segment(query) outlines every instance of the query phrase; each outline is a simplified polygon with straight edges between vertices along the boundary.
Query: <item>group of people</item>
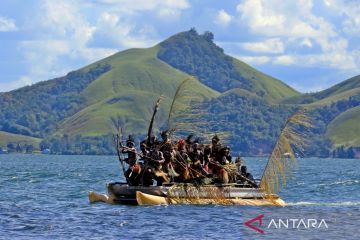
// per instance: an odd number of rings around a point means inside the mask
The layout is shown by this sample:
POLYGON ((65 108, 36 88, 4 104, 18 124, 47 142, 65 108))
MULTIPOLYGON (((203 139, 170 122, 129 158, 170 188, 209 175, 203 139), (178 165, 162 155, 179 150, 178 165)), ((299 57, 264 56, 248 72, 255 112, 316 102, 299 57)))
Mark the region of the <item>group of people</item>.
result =
POLYGON ((212 136, 211 144, 201 144, 199 140, 190 135, 185 139, 180 139, 173 143, 170 137, 170 131, 161 131, 161 139, 160 141, 153 137, 140 143, 140 151, 136 151, 134 140, 131 136, 127 139, 126 146, 118 146, 122 149, 120 152, 128 155, 124 160, 129 166, 125 173, 125 177, 130 185, 152 186, 155 180, 158 187, 164 183, 177 182, 191 182, 195 181, 200 182, 207 179, 209 183, 221 183, 225 184, 232 183, 250 184, 253 188, 257 186, 253 177, 242 164, 240 156, 237 157, 234 166, 230 152, 230 147, 221 145, 218 135, 212 136))

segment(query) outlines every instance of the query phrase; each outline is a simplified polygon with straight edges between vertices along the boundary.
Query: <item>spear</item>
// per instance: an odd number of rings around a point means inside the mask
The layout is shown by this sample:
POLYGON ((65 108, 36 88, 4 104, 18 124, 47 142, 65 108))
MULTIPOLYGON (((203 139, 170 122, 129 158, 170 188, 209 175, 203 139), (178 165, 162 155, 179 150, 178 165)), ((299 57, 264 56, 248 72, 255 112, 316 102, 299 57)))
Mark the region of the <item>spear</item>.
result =
POLYGON ((111 118, 112 121, 115 128, 117 132, 116 134, 113 134, 113 142, 115 146, 118 157, 118 159, 121 165, 124 177, 125 177, 127 183, 129 183, 129 180, 125 173, 126 173, 124 162, 121 156, 120 148, 122 147, 121 136, 122 127, 121 129, 121 125, 119 116, 117 119, 113 118, 111 118))
POLYGON ((151 137, 155 116, 159 108, 160 102, 161 101, 163 97, 161 96, 160 96, 155 105, 154 108, 151 120, 150 119, 149 129, 148 127, 147 141, 147 145, 150 146, 151 144, 151 137))

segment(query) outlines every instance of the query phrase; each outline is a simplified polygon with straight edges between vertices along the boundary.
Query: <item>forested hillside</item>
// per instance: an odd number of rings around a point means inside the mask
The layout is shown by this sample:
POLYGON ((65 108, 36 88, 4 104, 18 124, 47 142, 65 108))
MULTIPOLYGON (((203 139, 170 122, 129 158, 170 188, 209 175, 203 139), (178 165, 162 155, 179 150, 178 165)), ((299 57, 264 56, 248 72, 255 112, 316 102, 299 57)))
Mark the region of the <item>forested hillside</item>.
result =
POLYGON ((258 71, 246 64, 232 57, 225 54, 223 49, 218 46, 213 42, 215 36, 210 32, 206 32, 202 35, 197 33, 193 28, 190 31, 177 34, 160 43, 160 49, 158 53, 159 58, 173 67, 196 77, 202 82, 208 86, 220 92, 224 92, 228 90, 238 88, 247 90, 254 93, 259 96, 265 97, 269 100, 276 100, 299 95, 299 93, 282 82, 258 71))

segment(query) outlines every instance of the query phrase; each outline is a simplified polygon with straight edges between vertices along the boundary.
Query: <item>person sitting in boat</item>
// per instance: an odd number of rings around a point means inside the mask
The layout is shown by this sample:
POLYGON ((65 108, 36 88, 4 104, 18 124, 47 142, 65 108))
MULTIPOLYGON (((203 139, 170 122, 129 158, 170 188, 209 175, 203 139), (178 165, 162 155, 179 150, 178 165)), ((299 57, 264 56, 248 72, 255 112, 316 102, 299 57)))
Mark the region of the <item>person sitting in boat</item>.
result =
POLYGON ((136 150, 134 146, 134 140, 133 138, 130 134, 127 140, 126 146, 122 148, 122 153, 128 154, 128 157, 123 160, 129 165, 129 167, 125 173, 125 176, 128 180, 130 185, 139 185, 140 181, 140 174, 141 168, 140 164, 137 163, 137 155, 136 150))
POLYGON ((215 134, 211 140, 212 144, 211 142, 211 151, 210 156, 212 159, 212 160, 220 162, 219 158, 219 154, 221 147, 220 140, 218 136, 216 135, 215 134))
POLYGON ((218 182, 225 184, 229 183, 229 175, 224 166, 225 165, 231 162, 230 150, 231 149, 227 147, 223 148, 220 148, 219 140, 217 136, 215 135, 212 140, 211 153, 211 157, 209 163, 209 168, 218 182))
POLYGON ((235 161, 236 170, 235 175, 236 176, 231 176, 235 178, 231 179, 234 180, 231 182, 238 182, 239 177, 237 176, 241 174, 241 167, 243 162, 241 157, 239 153, 235 161))
POLYGON ((242 163, 243 162, 241 158, 241 156, 239 153, 235 161, 235 163, 237 170, 238 173, 241 173, 241 169, 242 163))
POLYGON ((198 163, 201 165, 203 164, 204 160, 204 154, 201 147, 199 143, 194 143, 191 148, 192 150, 189 154, 190 159, 191 159, 193 164, 198 163))
POLYGON ((195 170, 195 175, 197 175, 199 177, 208 175, 208 172, 203 168, 204 158, 204 154, 202 149, 199 143, 195 142, 192 147, 192 151, 193 152, 189 153, 189 156, 192 161, 191 167, 195 170))
POLYGON ((188 135, 188 136, 185 141, 186 145, 185 143, 185 148, 187 152, 188 153, 189 153, 193 150, 191 148, 193 143, 194 143, 193 137, 195 136, 192 134, 188 135))
POLYGON ((162 152, 159 149, 157 145, 153 145, 151 146, 149 162, 149 168, 145 171, 147 171, 153 175, 153 177, 157 182, 157 186, 161 186, 163 182, 168 182, 169 180, 166 173, 162 170, 163 168, 163 164, 165 161, 165 159, 162 152))
POLYGON ((190 177, 189 169, 190 159, 188 156, 186 148, 186 141, 183 139, 179 139, 176 145, 176 151, 174 159, 174 168, 175 172, 179 175, 174 178, 175 183, 176 182, 183 182, 189 179, 190 177))
POLYGON ((178 158, 177 156, 177 158, 178 160, 185 164, 187 164, 188 155, 187 152, 186 148, 186 144, 185 140, 182 139, 178 140, 178 141, 176 145, 178 158))
POLYGON ((210 173, 211 171, 210 166, 209 168, 209 163, 211 159, 211 147, 210 145, 206 145, 203 150, 204 160, 203 166, 206 171, 210 173))
POLYGON ((219 153, 219 158, 220 162, 218 162, 222 165, 224 165, 232 163, 232 156, 230 154, 230 147, 226 146, 227 147, 222 148, 219 153))
POLYGON ((169 131, 167 130, 161 132, 162 141, 160 144, 160 150, 163 154, 165 161, 163 165, 163 171, 167 173, 171 172, 173 171, 171 163, 173 158, 175 154, 173 151, 174 151, 171 141, 169 137, 169 131))
POLYGON ((226 184, 230 182, 230 179, 232 179, 229 175, 229 174, 225 168, 224 165, 230 164, 232 162, 232 158, 230 154, 230 147, 226 146, 226 147, 221 148, 218 153, 217 158, 216 157, 214 163, 212 166, 213 173, 215 173, 215 174, 220 181, 222 183, 226 184))
POLYGON ((240 176, 239 174, 237 179, 238 181, 239 182, 243 184, 251 184, 255 183, 255 181, 252 174, 249 172, 247 172, 247 168, 244 164, 242 167, 241 165, 240 176))

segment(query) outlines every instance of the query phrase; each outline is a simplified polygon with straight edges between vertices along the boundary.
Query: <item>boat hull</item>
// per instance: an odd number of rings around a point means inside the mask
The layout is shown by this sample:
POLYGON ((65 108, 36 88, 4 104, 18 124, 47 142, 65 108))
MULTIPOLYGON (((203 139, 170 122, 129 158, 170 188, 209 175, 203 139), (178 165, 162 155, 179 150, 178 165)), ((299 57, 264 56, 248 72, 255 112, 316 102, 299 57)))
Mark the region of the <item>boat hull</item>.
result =
POLYGON ((90 202, 95 202, 100 201, 115 204, 140 205, 178 204, 211 204, 234 205, 270 206, 285 206, 285 202, 276 195, 266 195, 262 189, 245 187, 240 185, 205 185, 197 186, 190 184, 176 184, 161 186, 151 186, 147 187, 143 186, 130 186, 125 183, 116 183, 107 183, 108 194, 106 195, 89 192, 89 198, 90 202))
POLYGON ((139 205, 166 205, 170 204, 174 205, 179 204, 205 205, 213 204, 226 205, 236 205, 259 206, 286 206, 286 204, 283 200, 279 198, 259 199, 239 199, 241 198, 233 199, 229 198, 227 199, 205 198, 192 199, 186 198, 176 198, 156 196, 140 192, 136 192, 136 198, 139 205))

